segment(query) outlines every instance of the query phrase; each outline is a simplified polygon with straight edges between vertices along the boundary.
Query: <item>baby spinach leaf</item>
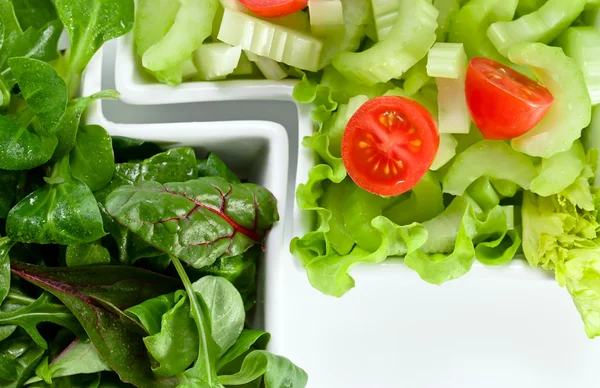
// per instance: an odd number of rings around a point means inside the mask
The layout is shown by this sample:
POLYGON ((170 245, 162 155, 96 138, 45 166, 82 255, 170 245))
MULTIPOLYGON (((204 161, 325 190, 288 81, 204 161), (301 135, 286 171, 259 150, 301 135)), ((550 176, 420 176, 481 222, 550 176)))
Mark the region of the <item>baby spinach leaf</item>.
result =
POLYGON ((253 184, 231 184, 221 178, 200 178, 182 183, 168 183, 163 185, 153 181, 140 183, 135 186, 124 186, 117 189, 108 196, 106 202, 106 210, 118 222, 158 249, 183 260, 197 268, 212 264, 217 258, 239 255, 255 244, 261 241, 278 217, 276 206, 276 200, 270 192, 264 188, 253 184))
POLYGON ((61 121, 56 129, 56 135, 58 139, 58 144, 52 157, 53 160, 57 160, 70 153, 76 141, 76 138, 81 117, 86 108, 93 102, 100 99, 118 99, 119 93, 113 90, 104 90, 87 97, 74 99, 69 101, 66 111, 61 121))
POLYGON ((37 329, 37 325, 43 322, 51 322, 67 328, 77 334, 81 332, 81 327, 71 312, 63 305, 52 302, 52 298, 50 294, 44 293, 34 302, 27 306, 8 312, 0 312, 0 325, 17 325, 24 329, 31 337, 38 346, 47 349, 47 343, 37 329))
POLYGON ((58 143, 56 136, 43 130, 32 122, 36 116, 30 108, 27 108, 20 112, 5 116, 0 114, 0 169, 11 170, 27 170, 32 169, 45 163, 51 158, 58 143))
POLYGON ((66 85, 64 81, 49 64, 35 59, 21 57, 9 59, 9 63, 19 85, 21 92, 27 103, 36 115, 43 129, 50 132, 54 131, 60 122, 66 111, 68 98, 66 85))
POLYGON ((21 174, 20 172, 14 171, 0 170, 0 218, 5 218, 12 207, 14 203, 16 197, 17 187, 21 174))
POLYGON ((0 0, 0 15, 4 29, 4 34, 3 41, 6 41, 9 36, 14 33, 22 33, 22 30, 18 20, 16 14, 13 4, 10 0, 0 0))
POLYGON ((110 183, 113 177, 115 165, 111 138, 107 131, 102 127, 97 125, 88 125, 80 128, 77 134, 76 143, 70 154, 71 166, 73 176, 79 179, 87 185, 93 192, 101 189, 110 183))
POLYGON ((120 162, 141 160, 149 158, 157 154, 161 153, 161 149, 154 143, 132 138, 117 136, 112 136, 113 143, 113 147, 115 155, 115 159, 120 162))
POLYGON ((110 264, 110 255, 107 249, 98 243, 94 241, 93 243, 69 245, 66 249, 65 257, 66 265, 69 267, 95 265, 105 265, 110 264))
POLYGON ((16 275, 54 294, 70 309, 80 322, 97 350, 106 362, 120 377, 123 381, 147 388, 174 386, 173 381, 167 380, 156 381, 152 374, 150 364, 141 336, 135 332, 129 330, 124 318, 123 310, 149 299, 172 291, 177 288, 178 282, 171 278, 134 267, 90 267, 56 268, 35 266, 17 262, 11 262, 11 271, 16 275))
POLYGON ((199 161, 198 165, 199 169, 199 177, 221 177, 228 181, 228 182, 236 184, 240 182, 239 178, 229 168, 216 154, 210 153, 205 163, 200 163, 203 161, 199 161))
POLYGON ((261 349, 265 349, 270 339, 270 334, 264 331, 258 330, 248 330, 244 329, 234 345, 223 355, 219 359, 217 363, 217 370, 219 371, 231 362, 242 356, 253 348, 261 349))
POLYGON ((239 385, 252 382, 264 375, 264 384, 265 388, 302 388, 306 386, 308 379, 306 372, 292 363, 291 361, 284 357, 275 355, 266 351, 260 350, 255 350, 248 355, 244 360, 240 371, 233 375, 223 376, 219 376, 220 382, 225 385, 239 385))
POLYGON ((107 41, 123 35, 131 30, 134 20, 134 0, 56 0, 55 5, 60 18, 69 34, 71 44, 69 69, 67 81, 71 95, 75 94, 79 86, 81 75, 89 62, 98 49, 107 41))
POLYGON ((33 373, 37 365, 45 353, 44 349, 35 344, 30 338, 25 335, 15 335, 0 343, 0 353, 5 357, 1 357, 14 366, 14 373, 11 374, 11 379, 6 380, 0 377, 0 386, 4 388, 21 388, 27 380, 33 373))
POLYGON ((7 237, 2 237, 0 240, 0 305, 4 301, 8 294, 10 289, 10 267, 9 252, 12 247, 15 243, 7 237))
POLYGON ((68 157, 65 157, 55 165, 50 178, 46 178, 48 183, 40 189, 32 193, 17 204, 10 212, 7 219, 6 229, 9 237, 16 241, 28 243, 68 245, 95 241, 105 235, 103 228, 102 218, 93 194, 86 185, 72 176, 68 157))
POLYGON ((26 29, 30 27, 36 28, 40 28, 51 21, 57 20, 58 16, 51 0, 11 0, 17 17, 22 28, 26 29))
POLYGON ((125 314, 139 321, 145 329, 150 335, 154 335, 160 332, 162 316, 175 306, 175 293, 170 293, 147 300, 135 306, 131 307, 125 311, 125 314))

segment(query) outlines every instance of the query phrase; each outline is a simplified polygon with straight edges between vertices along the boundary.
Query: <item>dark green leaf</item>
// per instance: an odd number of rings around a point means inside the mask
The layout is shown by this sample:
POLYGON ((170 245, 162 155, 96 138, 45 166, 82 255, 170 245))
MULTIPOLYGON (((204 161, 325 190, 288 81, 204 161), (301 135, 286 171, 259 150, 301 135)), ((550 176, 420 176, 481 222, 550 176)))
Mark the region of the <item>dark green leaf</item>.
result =
POLYGON ((240 182, 239 178, 228 167, 216 154, 210 153, 205 163, 198 163, 199 171, 199 177, 221 177, 228 181, 228 182, 236 184, 240 182))
POLYGON ((16 325, 9 325, 5 326, 0 326, 0 342, 5 340, 7 338, 14 333, 17 327, 16 325))
POLYGON ((217 362, 217 370, 219 371, 229 363, 248 352, 251 348, 260 349, 265 349, 270 339, 270 334, 264 331, 256 330, 243 330, 236 342, 217 362))
POLYGON ((29 388, 50 388, 48 387, 57 388, 96 388, 100 387, 101 373, 95 373, 93 374, 84 374, 74 375, 58 378, 52 381, 52 384, 47 384, 44 382, 42 380, 26 386, 29 388))
POLYGON ((172 291, 177 288, 177 283, 174 279, 133 267, 89 267, 53 268, 34 266, 17 262, 11 262, 11 269, 14 274, 25 279, 54 294, 68 307, 82 324, 88 336, 100 354, 111 368, 118 373, 123 381, 147 388, 173 386, 173 382, 169 380, 156 381, 152 375, 149 360, 141 336, 129 330, 124 321, 123 310, 149 299, 172 291))
POLYGON ((16 377, 17 373, 16 364, 8 355, 4 353, 0 353, 0 380, 13 381, 16 377))
POLYGON ((154 143, 148 142, 141 140, 117 136, 112 137, 113 143, 113 147, 116 160, 120 162, 135 161, 149 158, 161 152, 160 147, 154 143))
POLYGON ((0 170, 0 218, 5 218, 12 207, 14 203, 16 197, 17 187, 22 172, 14 171, 0 170))
POLYGON ((21 33, 22 31, 21 27, 17 18, 14 7, 11 1, 7 0, 0 0, 0 16, 2 20, 4 28, 4 42, 7 37, 13 33, 21 33))
POLYGON ((262 187, 252 184, 243 184, 233 185, 221 178, 201 178, 183 183, 169 183, 162 185, 156 182, 143 182, 135 186, 124 186, 117 189, 107 197, 106 211, 121 224, 140 236, 147 242, 162 251, 183 260, 197 268, 212 264, 217 258, 239 255, 255 244, 261 241, 278 217, 276 206, 276 200, 270 192, 262 187))
POLYGON ((7 170, 27 170, 32 169, 45 163, 51 158, 57 145, 57 139, 55 135, 39 130, 39 126, 31 125, 34 115, 30 108, 15 114, 6 116, 0 115, 0 168, 7 170))
POLYGON ((94 242, 93 243, 70 245, 66 248, 65 259, 67 267, 96 265, 105 265, 110 264, 110 255, 107 249, 98 243, 94 242))
POLYGON ((22 28, 26 29, 30 27, 40 28, 49 22, 58 19, 58 16, 51 0, 11 0, 13 4, 15 12, 22 28))
POLYGON ((45 322, 51 322, 67 328, 76 333, 81 333, 81 327, 71 312, 62 304, 53 303, 50 294, 44 293, 33 303, 20 309, 7 312, 0 312, 0 325, 17 325, 24 329, 39 346, 45 349, 48 347, 46 342, 37 329, 38 324, 45 322))
POLYGON ((175 293, 170 293, 147 300, 135 306, 131 307, 124 312, 131 317, 138 320, 150 335, 154 335, 160 332, 162 316, 168 312, 175 304, 175 293))
POLYGON ((89 104, 99 99, 118 99, 119 94, 115 91, 111 90, 105 90, 86 97, 74 99, 69 102, 64 116, 56 129, 56 135, 58 139, 58 144, 51 159, 57 160, 70 153, 75 143, 81 117, 83 113, 89 104))
POLYGON ((69 245, 96 241, 105 235, 100 211, 93 195, 86 185, 72 176, 70 171, 69 158, 65 157, 55 165, 51 177, 47 179, 50 183, 29 195, 15 206, 8 215, 6 228, 8 236, 17 241, 29 243, 69 245))
POLYGON ((9 252, 12 246, 16 243, 6 237, 2 237, 0 240, 0 305, 4 301, 8 294, 10 289, 10 267, 9 252))
POLYGON ((36 115, 43 129, 50 132, 54 131, 60 122, 66 111, 68 98, 66 85, 64 81, 49 64, 35 59, 21 57, 9 59, 9 63, 13 73, 19 85, 21 92, 27 103, 36 115))
POLYGON ((107 131, 102 127, 97 125, 88 125, 80 128, 78 132, 75 145, 71 152, 71 167, 73 175, 82 181, 93 191, 100 190, 110 183, 113 177, 115 165, 111 138, 107 131))
POLYGON ((10 360, 15 367, 16 373, 12 375, 13 379, 7 380, 0 378, 0 386, 4 388, 21 388, 27 380, 34 372, 37 365, 45 353, 44 349, 36 345, 29 337, 22 335, 18 335, 16 334, 0 343, 0 354, 4 355, 10 360))

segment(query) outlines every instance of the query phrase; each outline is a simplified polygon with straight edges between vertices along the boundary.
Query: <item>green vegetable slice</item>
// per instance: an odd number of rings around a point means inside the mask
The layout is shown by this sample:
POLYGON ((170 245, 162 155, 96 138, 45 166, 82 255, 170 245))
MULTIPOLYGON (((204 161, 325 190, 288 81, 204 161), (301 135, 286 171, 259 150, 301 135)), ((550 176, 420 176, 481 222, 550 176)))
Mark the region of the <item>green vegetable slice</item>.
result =
POLYGON ((585 152, 580 142, 576 140, 570 150, 553 155, 551 158, 543 160, 540 173, 531 183, 530 188, 531 192, 535 193, 542 196, 548 196, 560 193, 573 183, 577 179, 587 162, 585 152))
POLYGON ((206 43, 199 47, 193 54, 192 58, 199 78, 207 81, 225 78, 228 75, 232 74, 239 63, 242 51, 240 46, 234 47, 224 43, 206 43))
POLYGON ((434 171, 438 170, 447 164, 456 154, 456 149, 458 142, 452 135, 448 134, 440 134, 440 143, 439 147, 438 152, 430 169, 434 171))
POLYGON ((380 41, 386 38, 392 29, 399 15, 400 4, 400 0, 372 0, 371 2, 373 14, 374 24, 377 36, 377 41, 380 41))
POLYGON ((312 34, 320 36, 325 36, 343 31, 344 27, 344 23, 343 6, 341 0, 311 0, 309 3, 310 27, 312 34))

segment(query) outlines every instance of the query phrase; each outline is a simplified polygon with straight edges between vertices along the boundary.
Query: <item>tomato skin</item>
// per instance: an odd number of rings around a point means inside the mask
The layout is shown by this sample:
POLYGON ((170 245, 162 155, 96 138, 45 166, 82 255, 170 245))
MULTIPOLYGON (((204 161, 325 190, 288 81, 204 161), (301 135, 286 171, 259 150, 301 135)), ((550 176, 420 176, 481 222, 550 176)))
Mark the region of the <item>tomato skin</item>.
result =
POLYGON ((496 140, 509 140, 520 136, 527 132, 540 122, 547 112, 554 100, 552 95, 545 87, 508 67, 487 58, 473 58, 469 64, 466 78, 465 91, 467 103, 473 121, 485 139, 496 140))
POLYGON ((357 185, 368 192, 382 196, 392 196, 401 194, 413 188, 429 169, 437 153, 439 145, 439 136, 436 123, 430 112, 420 104, 407 98, 391 96, 384 96, 370 100, 361 106, 348 122, 342 140, 342 159, 348 174, 357 185))
POLYGON ((252 12, 257 15, 269 18, 273 18, 285 16, 302 10, 308 6, 308 0, 239 0, 241 4, 248 8, 252 12))

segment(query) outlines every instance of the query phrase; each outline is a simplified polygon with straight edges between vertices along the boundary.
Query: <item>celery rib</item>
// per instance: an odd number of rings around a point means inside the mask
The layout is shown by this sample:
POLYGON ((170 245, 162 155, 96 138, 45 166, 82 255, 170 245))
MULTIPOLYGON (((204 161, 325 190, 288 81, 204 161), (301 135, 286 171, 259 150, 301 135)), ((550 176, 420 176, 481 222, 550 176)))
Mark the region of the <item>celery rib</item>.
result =
POLYGON ((316 35, 323 36, 341 31, 343 31, 344 25, 344 20, 342 4, 341 0, 309 0, 308 4, 309 6, 310 24, 311 32, 316 35))
POLYGON ((378 42, 386 38, 389 33, 392 29, 398 17, 400 2, 399 0, 371 0, 375 28, 378 42))

